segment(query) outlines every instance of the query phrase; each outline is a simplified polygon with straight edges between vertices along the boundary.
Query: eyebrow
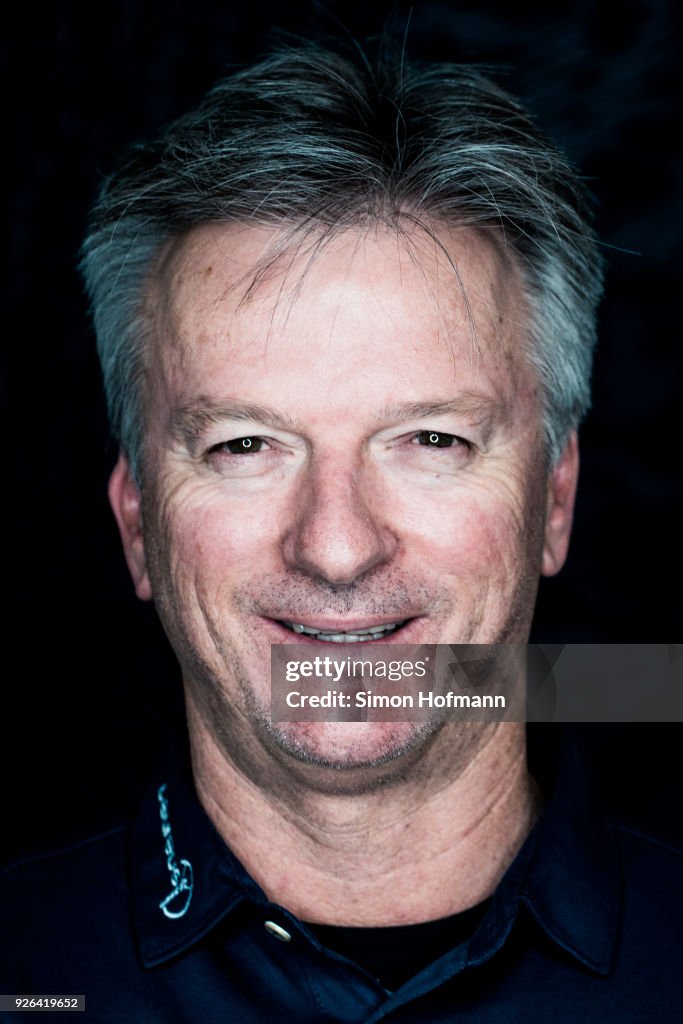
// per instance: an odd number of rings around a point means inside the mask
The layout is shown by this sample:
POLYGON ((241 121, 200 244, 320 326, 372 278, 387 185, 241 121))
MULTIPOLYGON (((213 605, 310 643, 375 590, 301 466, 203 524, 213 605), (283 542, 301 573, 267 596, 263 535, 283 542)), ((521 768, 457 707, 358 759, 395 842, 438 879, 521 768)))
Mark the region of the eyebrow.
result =
POLYGON ((264 405, 228 400, 217 401, 206 396, 200 396, 191 402, 174 411, 170 419, 170 430, 173 438, 184 443, 189 450, 193 449, 206 430, 226 420, 266 423, 284 430, 297 430, 297 424, 290 418, 273 408, 264 405))
MULTIPOLYGON (((170 418, 170 432, 174 440, 184 443, 188 450, 193 452, 204 433, 212 427, 228 420, 264 423, 287 431, 304 432, 301 424, 274 408, 269 406, 226 399, 218 401, 207 396, 199 396, 192 401, 174 411, 170 418)), ((467 415, 485 428, 488 437, 493 427, 505 416, 506 404, 490 396, 477 393, 466 393, 453 400, 443 401, 401 403, 384 407, 376 417, 378 423, 396 423, 442 415, 467 415)))
POLYGON ((445 401, 429 402, 402 403, 385 407, 379 414, 379 419, 395 422, 438 415, 459 414, 480 417, 494 417, 504 411, 505 405, 501 400, 479 393, 468 393, 460 395, 454 399, 445 401))
POLYGON ((405 403, 385 407, 381 412, 379 418, 385 421, 395 423, 438 416, 463 415, 483 430, 482 442, 487 446, 495 428, 508 417, 508 403, 500 399, 480 393, 468 392, 460 395, 456 398, 449 401, 405 403))

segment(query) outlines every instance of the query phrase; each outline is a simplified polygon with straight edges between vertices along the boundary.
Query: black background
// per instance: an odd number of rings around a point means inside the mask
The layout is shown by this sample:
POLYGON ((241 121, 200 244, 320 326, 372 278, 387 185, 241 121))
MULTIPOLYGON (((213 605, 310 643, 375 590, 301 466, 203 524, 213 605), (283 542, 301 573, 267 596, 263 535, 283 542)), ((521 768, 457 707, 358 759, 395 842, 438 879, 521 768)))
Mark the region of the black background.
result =
MULTIPOLYGON (((400 38, 407 24, 408 3, 230 3, 42 4, 14 8, 18 26, 2 46, 7 79, 3 117, 5 162, 11 173, 3 282, 4 500, 4 550, 7 569, 1 743, 3 856, 10 856, 45 836, 124 811, 137 799, 138 782, 168 731, 182 727, 177 671, 151 607, 135 600, 104 491, 116 452, 108 436, 93 339, 76 269, 78 250, 98 183, 127 143, 147 136, 193 103, 229 66, 250 61, 267 51, 275 28, 316 37, 345 30, 362 39, 392 22, 400 38)), ((673 0, 533 4, 484 2, 414 3, 407 33, 407 52, 415 57, 503 64, 502 82, 529 104, 543 128, 585 172, 598 199, 597 222, 609 266, 594 380, 594 406, 582 431, 582 474, 574 537, 568 565, 557 579, 543 581, 533 639, 550 642, 670 642, 680 638, 679 556, 683 500, 680 467, 680 285, 675 256, 681 221, 679 95, 676 89, 680 52, 673 0)), ((599 784, 611 799, 656 822, 666 833, 683 837, 679 750, 680 726, 584 727, 599 784)))

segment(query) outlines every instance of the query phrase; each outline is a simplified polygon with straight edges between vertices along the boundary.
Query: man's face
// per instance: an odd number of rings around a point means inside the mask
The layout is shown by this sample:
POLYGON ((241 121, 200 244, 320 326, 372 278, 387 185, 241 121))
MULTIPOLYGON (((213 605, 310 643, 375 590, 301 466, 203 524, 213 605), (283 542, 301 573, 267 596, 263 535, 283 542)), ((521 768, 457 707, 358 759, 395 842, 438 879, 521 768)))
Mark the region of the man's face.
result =
POLYGON ((271 229, 214 225, 195 230, 166 254, 154 295, 155 342, 150 353, 142 505, 122 459, 112 478, 111 493, 139 596, 153 597, 181 663, 190 705, 233 757, 256 760, 264 751, 282 761, 330 763, 340 767, 395 760, 433 739, 416 723, 313 723, 270 726, 270 644, 307 642, 308 631, 320 630, 332 656, 343 633, 373 637, 358 644, 526 641, 540 571, 555 572, 564 558, 576 467, 573 455, 564 471, 571 493, 558 496, 557 476, 543 469, 540 387, 525 355, 525 311, 519 275, 492 241, 471 229, 439 233, 449 257, 423 233, 415 232, 406 243, 389 230, 347 231, 313 252, 288 250, 244 297, 255 264, 277 237, 271 229))

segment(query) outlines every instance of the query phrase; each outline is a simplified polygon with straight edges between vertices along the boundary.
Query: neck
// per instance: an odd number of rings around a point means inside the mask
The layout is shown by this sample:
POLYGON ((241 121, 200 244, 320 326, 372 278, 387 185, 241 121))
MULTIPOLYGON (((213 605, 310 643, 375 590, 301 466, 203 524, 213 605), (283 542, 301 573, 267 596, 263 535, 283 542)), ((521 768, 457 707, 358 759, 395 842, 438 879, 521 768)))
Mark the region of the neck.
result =
POLYGON ((527 771, 524 727, 514 722, 488 726, 464 763, 449 772, 444 753, 457 747, 459 726, 446 726, 425 759, 432 762, 393 785, 350 796, 279 789, 275 793, 253 783, 226 757, 190 706, 189 717, 194 774, 199 798, 219 833, 271 901, 285 907, 301 919, 318 923, 359 926, 411 924, 443 917, 468 909, 487 898, 494 890, 531 829, 540 809, 536 786, 527 771))

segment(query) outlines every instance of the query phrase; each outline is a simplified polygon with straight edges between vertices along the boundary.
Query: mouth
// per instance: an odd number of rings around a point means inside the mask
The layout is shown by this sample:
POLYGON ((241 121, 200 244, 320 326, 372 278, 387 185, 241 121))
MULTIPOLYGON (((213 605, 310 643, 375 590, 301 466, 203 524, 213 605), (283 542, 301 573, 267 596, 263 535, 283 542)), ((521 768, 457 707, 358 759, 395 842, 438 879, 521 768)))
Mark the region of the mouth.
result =
POLYGON ((279 620, 279 624, 300 637, 320 642, 345 644, 350 643, 365 643, 382 640, 394 635, 411 621, 407 619, 394 622, 355 628, 346 630, 334 629, 306 625, 286 620, 279 620))

